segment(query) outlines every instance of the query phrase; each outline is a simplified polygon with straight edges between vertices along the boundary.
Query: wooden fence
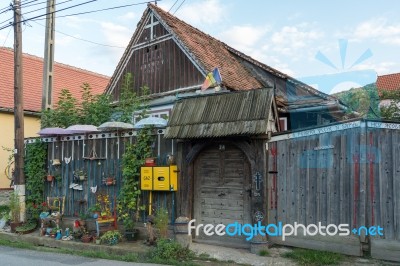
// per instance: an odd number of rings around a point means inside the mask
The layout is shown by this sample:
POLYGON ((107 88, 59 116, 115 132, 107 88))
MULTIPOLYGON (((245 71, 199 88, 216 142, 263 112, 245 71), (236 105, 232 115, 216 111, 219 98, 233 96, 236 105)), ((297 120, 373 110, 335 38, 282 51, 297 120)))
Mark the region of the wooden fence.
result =
POLYGON ((268 148, 268 213, 268 223, 294 224, 295 222, 307 225, 320 223, 324 226, 331 224, 349 224, 350 236, 304 236, 301 231, 297 237, 289 237, 284 241, 278 237, 271 238, 272 242, 301 247, 328 250, 353 255, 361 255, 364 248, 369 246, 372 257, 400 261, 400 124, 360 120, 309 129, 271 137, 268 148), (371 236, 362 229, 354 233, 350 230, 362 227, 379 226, 383 228, 383 235, 371 236))
MULTIPOLYGON (((91 191, 97 186, 97 193, 101 192, 109 194, 113 210, 120 190, 122 185, 122 173, 121 165, 124 152, 127 145, 135 141, 136 131, 123 131, 121 132, 105 132, 81 135, 72 135, 57 137, 42 138, 42 141, 47 142, 48 151, 47 164, 49 174, 60 177, 52 182, 45 182, 45 197, 65 196, 65 216, 77 217, 82 213, 87 213, 90 206, 94 205, 96 200, 96 194, 91 191), (74 172, 84 171, 87 176, 85 180, 81 181, 74 180, 74 172), (105 181, 107 177, 111 177, 115 178, 115 184, 111 185, 107 185, 105 181), (71 184, 75 184, 82 185, 82 190, 70 188, 71 184), (53 163, 57 158, 62 164, 54 167, 53 163)), ((163 130, 159 130, 153 135, 154 139, 152 147, 154 157, 157 157, 157 161, 159 165, 166 165, 167 154, 174 153, 175 142, 172 140, 167 140, 163 138, 163 130)), ((153 192, 153 205, 157 208, 163 207, 168 209, 171 223, 175 220, 174 205, 174 198, 175 196, 173 192, 153 192)), ((148 213, 149 195, 148 191, 143 191, 140 200, 140 204, 146 206, 146 210, 142 211, 140 215, 141 220, 144 221, 148 213)), ((34 139, 27 139, 26 146, 36 140, 34 139)))

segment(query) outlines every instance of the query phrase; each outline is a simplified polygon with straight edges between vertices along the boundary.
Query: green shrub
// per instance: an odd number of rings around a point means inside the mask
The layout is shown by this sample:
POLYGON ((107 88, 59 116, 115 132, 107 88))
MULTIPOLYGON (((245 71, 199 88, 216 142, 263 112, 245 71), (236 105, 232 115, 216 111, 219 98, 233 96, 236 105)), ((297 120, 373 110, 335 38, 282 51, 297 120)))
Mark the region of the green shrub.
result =
POLYGON ((291 252, 285 253, 284 252, 283 257, 289 258, 294 260, 301 265, 326 265, 339 264, 339 262, 343 260, 344 256, 340 254, 330 252, 326 251, 322 251, 302 249, 295 249, 291 252))
POLYGON ((168 219, 169 221, 168 213, 167 209, 163 208, 161 208, 156 211, 154 222, 154 226, 159 230, 161 238, 167 238, 168 234, 168 219))
POLYGON ((161 239, 157 241, 156 248, 151 252, 150 257, 150 261, 156 263, 179 265, 186 261, 193 259, 195 257, 193 252, 187 248, 182 247, 178 242, 167 239, 161 239))
POLYGON ((10 219, 9 218, 10 208, 8 205, 0 205, 0 220, 4 218, 6 220, 10 219))
POLYGON ((269 251, 264 249, 259 251, 259 256, 268 256, 269 255, 269 251))

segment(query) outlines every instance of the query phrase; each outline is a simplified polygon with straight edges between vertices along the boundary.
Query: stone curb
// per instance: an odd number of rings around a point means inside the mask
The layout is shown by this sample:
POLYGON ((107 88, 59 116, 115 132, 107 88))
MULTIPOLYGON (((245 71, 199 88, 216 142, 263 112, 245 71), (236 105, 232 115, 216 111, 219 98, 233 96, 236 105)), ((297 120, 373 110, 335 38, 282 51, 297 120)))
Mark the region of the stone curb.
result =
POLYGON ((62 248, 75 251, 89 251, 104 252, 109 254, 120 255, 126 255, 134 253, 139 254, 139 253, 143 254, 147 252, 143 248, 139 248, 132 246, 115 246, 97 245, 89 243, 83 243, 74 241, 70 241, 56 240, 52 238, 44 237, 29 235, 20 235, 12 233, 4 232, 0 232, 0 238, 14 242, 21 242, 30 243, 36 246, 41 246, 53 248, 62 248))

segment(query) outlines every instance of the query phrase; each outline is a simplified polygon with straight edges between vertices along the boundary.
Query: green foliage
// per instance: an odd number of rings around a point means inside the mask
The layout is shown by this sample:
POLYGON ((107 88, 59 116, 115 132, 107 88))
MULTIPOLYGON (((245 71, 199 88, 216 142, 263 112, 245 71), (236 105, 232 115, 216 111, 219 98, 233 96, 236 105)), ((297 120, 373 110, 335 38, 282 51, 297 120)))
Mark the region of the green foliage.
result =
POLYGON ((260 250, 258 254, 260 255, 258 256, 268 256, 269 255, 269 251, 264 249, 262 250, 260 250))
POLYGON ((0 205, 0 220, 3 219, 7 221, 8 220, 9 220, 10 207, 7 205, 0 205))
POLYGON ((47 155, 47 147, 45 143, 38 141, 27 145, 26 149, 25 164, 26 186, 27 194, 26 198, 27 214, 34 218, 38 218, 41 211, 41 205, 44 200, 44 177, 46 176, 46 172, 45 168, 47 155))
POLYGON ((190 249, 182 247, 178 242, 165 239, 161 239, 157 241, 156 247, 150 254, 150 262, 167 264, 178 265, 182 265, 183 262, 194 259, 195 255, 190 249))
POLYGON ((92 89, 89 84, 85 83, 81 86, 82 100, 80 103, 71 93, 68 89, 62 89, 58 101, 56 104, 54 109, 44 110, 42 111, 41 120, 41 128, 50 127, 60 127, 64 128, 76 124, 88 124, 99 125, 109 120, 112 113, 112 109, 109 95, 92 95, 92 89))
POLYGON ((80 119, 79 118, 79 109, 77 109, 78 103, 77 99, 72 96, 71 92, 67 89, 62 89, 56 105, 56 108, 48 110, 44 110, 42 113, 41 122, 41 128, 50 127, 67 127, 78 123, 80 119))
POLYGON ((82 108, 80 114, 79 112, 80 118, 80 124, 88 124, 99 125, 105 122, 109 121, 112 114, 112 107, 110 103, 110 95, 100 94, 102 95, 93 95, 91 91, 92 89, 88 83, 84 83, 82 87, 82 108))
POLYGON ((376 86, 375 84, 370 84, 361 88, 351 89, 347 91, 339 93, 336 95, 343 103, 349 107, 348 114, 355 112, 359 113, 359 117, 368 118, 379 118, 380 113, 379 110, 379 97, 376 86))
POLYGON ((388 120, 400 121, 400 91, 383 91, 381 95, 381 99, 387 99, 391 102, 387 105, 382 105, 380 109, 382 118, 388 120))
POLYGON ((16 227, 15 231, 17 232, 15 233, 21 233, 30 231, 34 230, 37 226, 37 222, 35 221, 30 221, 28 222, 23 225, 16 227))
POLYGON ((116 111, 119 117, 118 116, 118 121, 119 121, 127 123, 132 123, 132 114, 136 111, 137 111, 140 105, 140 101, 135 92, 134 93, 133 82, 133 76, 131 73, 127 73, 124 77, 122 84, 121 93, 118 105, 116 109, 116 111))
POLYGON ((145 163, 145 158, 150 157, 151 153, 151 140, 150 129, 147 128, 139 130, 135 143, 127 145, 122 160, 122 172, 123 182, 118 200, 118 219, 123 221, 125 229, 129 230, 133 229, 135 220, 134 215, 138 218, 139 212, 142 208, 139 201, 139 197, 141 193, 139 187, 140 167, 145 163))
POLYGON ((284 252, 283 257, 289 258, 294 260, 300 265, 326 265, 339 264, 344 258, 344 256, 340 254, 325 251, 321 251, 301 249, 295 249, 291 252, 285 253, 284 252))
POLYGON ((104 243, 111 245, 118 243, 122 238, 122 237, 121 233, 117 230, 112 230, 104 233, 100 238, 101 242, 104 243))
POLYGON ((10 201, 9 205, 11 213, 11 222, 19 222, 20 220, 20 208, 21 208, 20 204, 20 200, 18 194, 14 191, 13 191, 10 196, 10 201))
POLYGON ((46 110, 42 110, 41 121, 41 127, 66 127, 77 124, 87 124, 98 125, 111 120, 114 111, 116 115, 114 120, 123 122, 132 123, 132 114, 141 108, 145 108, 146 97, 149 93, 148 87, 142 87, 140 95, 136 94, 133 87, 133 77, 131 73, 127 73, 123 80, 122 89, 120 99, 117 107, 114 110, 111 104, 111 96, 106 94, 96 95, 92 95, 92 89, 88 83, 84 83, 81 87, 82 88, 81 101, 79 101, 75 98, 68 89, 63 89, 56 104, 54 109, 46 110))
MULTIPOLYGON (((150 157, 151 153, 151 144, 152 140, 151 133, 151 128, 146 128, 139 130, 134 144, 128 144, 122 158, 122 185, 118 199, 118 219, 123 221, 124 226, 127 231, 133 229, 135 222, 138 218, 139 213, 144 207, 140 205, 139 198, 141 192, 139 188, 140 168, 144 163, 146 158, 150 157)), ((142 108, 140 116, 144 117, 147 111, 147 100, 148 88, 142 88, 143 95, 140 100, 142 108)), ((127 110, 126 114, 130 113, 131 118, 134 111, 128 108, 124 109, 124 103, 120 103, 119 110, 127 110)), ((124 115, 123 111, 119 121, 122 121, 124 115)), ((137 99, 134 101, 139 101, 137 96, 131 96, 137 99)), ((128 74, 125 79, 131 79, 128 74)))
POLYGON ((163 208, 159 208, 156 212, 154 221, 154 225, 159 231, 162 238, 167 238, 168 234, 168 219, 169 221, 168 213, 167 209, 163 208))

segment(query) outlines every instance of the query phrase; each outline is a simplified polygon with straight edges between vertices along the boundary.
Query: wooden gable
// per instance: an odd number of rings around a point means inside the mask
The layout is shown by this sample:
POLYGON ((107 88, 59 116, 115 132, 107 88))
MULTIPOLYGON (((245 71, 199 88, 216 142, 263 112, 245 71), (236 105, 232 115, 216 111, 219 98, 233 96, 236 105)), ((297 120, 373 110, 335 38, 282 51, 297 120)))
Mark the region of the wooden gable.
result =
POLYGON ((148 86, 151 94, 158 94, 182 88, 186 88, 194 86, 199 86, 204 80, 204 76, 199 69, 181 48, 171 32, 166 27, 153 11, 148 9, 138 26, 136 31, 129 45, 114 74, 114 78, 111 82, 107 92, 110 93, 115 101, 119 101, 123 78, 126 73, 132 73, 134 77, 134 89, 139 92, 141 86, 148 86))

